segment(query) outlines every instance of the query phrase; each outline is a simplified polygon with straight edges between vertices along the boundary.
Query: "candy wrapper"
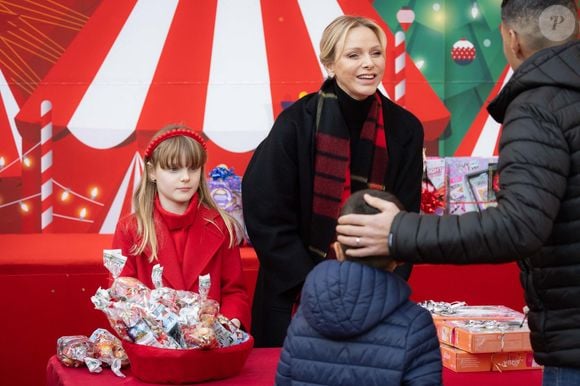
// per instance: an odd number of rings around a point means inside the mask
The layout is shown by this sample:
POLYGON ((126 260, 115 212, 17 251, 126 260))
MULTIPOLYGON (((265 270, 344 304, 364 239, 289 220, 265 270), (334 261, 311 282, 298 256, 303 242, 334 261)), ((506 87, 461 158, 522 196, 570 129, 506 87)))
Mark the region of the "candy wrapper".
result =
POLYGON ((229 168, 223 164, 217 166, 209 172, 208 188, 213 199, 220 208, 224 210, 237 221, 236 228, 237 240, 239 244, 245 243, 249 243, 249 237, 247 233, 243 217, 241 183, 241 178, 234 173, 233 168, 229 168))
POLYGON ((177 291, 163 286, 162 267, 155 265, 152 274, 152 280, 156 288, 150 289, 137 279, 126 277, 116 277, 108 290, 99 288, 91 300, 96 307, 105 313, 113 329, 122 339, 142 345, 170 349, 192 348, 197 349, 209 349, 226 347, 244 342, 249 339, 249 335, 235 326, 229 319, 219 313, 220 309, 218 302, 207 297, 212 283, 209 275, 199 276, 199 293, 184 291, 177 291))
POLYGON ((89 341, 93 342, 94 346, 94 357, 98 359, 112 367, 118 367, 120 368, 129 364, 129 362, 126 354, 119 339, 107 330, 100 328, 93 332, 89 338, 89 341))
POLYGON ((75 336, 66 336, 60 337, 57 341, 57 357, 66 367, 78 367, 84 365, 84 360, 85 358, 94 356, 94 344, 88 337, 80 335, 75 336))
POLYGON ((103 365, 109 366, 114 373, 120 377, 125 377, 120 370, 124 366, 128 365, 128 358, 120 340, 108 331, 103 329, 96 329, 90 337, 81 335, 60 337, 57 341, 57 357, 65 366, 72 367, 86 366, 91 373, 101 373, 103 365))

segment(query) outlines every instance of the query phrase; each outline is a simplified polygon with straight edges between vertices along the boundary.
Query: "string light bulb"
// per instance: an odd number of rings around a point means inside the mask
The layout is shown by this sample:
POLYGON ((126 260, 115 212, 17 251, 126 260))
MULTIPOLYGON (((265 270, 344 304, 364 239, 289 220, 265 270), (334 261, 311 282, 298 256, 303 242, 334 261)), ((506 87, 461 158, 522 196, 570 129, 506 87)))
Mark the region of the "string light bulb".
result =
POLYGON ((27 203, 25 202, 20 202, 20 208, 22 212, 27 213, 28 213, 30 209, 27 203))
POLYGON ((30 158, 29 157, 25 157, 23 160, 23 163, 25 167, 30 167, 32 163, 30 158))
POLYGON ((4 167, 6 163, 5 159, 2 155, 0 158, 0 169, 4 167))
POLYGON ((61 194, 61 201, 66 201, 70 198, 70 194, 69 190, 64 190, 61 194))
POLYGON ((80 211, 79 214, 79 218, 81 219, 85 219, 87 215, 87 209, 83 207, 80 211))
POLYGON ((93 200, 98 196, 99 192, 99 191, 98 187, 93 187, 90 191, 90 196, 92 200, 93 198, 93 200))

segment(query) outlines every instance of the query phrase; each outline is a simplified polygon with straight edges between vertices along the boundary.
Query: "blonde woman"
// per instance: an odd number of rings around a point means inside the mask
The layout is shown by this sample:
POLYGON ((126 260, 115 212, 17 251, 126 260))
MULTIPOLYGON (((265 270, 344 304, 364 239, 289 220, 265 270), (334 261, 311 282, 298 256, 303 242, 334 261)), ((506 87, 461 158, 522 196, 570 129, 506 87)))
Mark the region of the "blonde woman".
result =
MULTIPOLYGON (((327 26, 320 41, 320 59, 329 76, 318 92, 303 97, 280 114, 268 136, 257 148, 243 178, 243 202, 245 221, 251 241, 261 262, 253 305, 253 334, 257 346, 281 346, 302 285, 307 275, 316 264, 334 255, 330 247, 335 237, 335 226, 341 205, 352 192, 368 188, 392 191, 409 211, 419 210, 422 166, 423 128, 417 118, 382 95, 378 90, 385 71, 385 34, 375 22, 363 17, 341 16, 327 26)), ((411 268, 407 265, 397 270, 404 270, 403 276, 408 276, 411 268)))

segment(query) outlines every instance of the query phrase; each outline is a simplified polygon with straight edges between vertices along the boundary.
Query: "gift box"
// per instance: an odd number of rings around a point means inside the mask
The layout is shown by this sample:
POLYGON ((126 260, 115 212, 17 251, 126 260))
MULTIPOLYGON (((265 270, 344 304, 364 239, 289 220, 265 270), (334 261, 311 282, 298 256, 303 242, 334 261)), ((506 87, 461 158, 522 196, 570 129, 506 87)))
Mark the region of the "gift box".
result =
POLYGON ((480 372, 497 371, 501 372, 505 371, 524 370, 541 369, 542 367, 534 361, 532 351, 522 352, 498 353, 470 353, 455 347, 444 344, 440 346, 443 366, 457 372, 480 372))
POLYGON ((440 346, 441 351, 442 363, 444 367, 448 368, 456 372, 485 372, 490 371, 492 366, 491 361, 491 355, 486 353, 480 354, 469 353, 463 350, 444 344, 440 346))
POLYGON ((241 180, 240 176, 236 175, 233 169, 222 164, 217 166, 209 172, 208 187, 210 195, 217 205, 231 216, 235 221, 237 238, 238 244, 249 243, 249 238, 243 217, 242 201, 241 180))
POLYGON ((187 384, 227 378, 237 375, 243 367, 253 347, 254 340, 251 336, 248 341, 232 346, 207 350, 185 349, 168 349, 136 344, 128 341, 123 341, 123 345, 130 362, 132 374, 137 378, 145 382, 152 383, 187 384))
POLYGON ((454 320, 485 320, 508 321, 518 321, 522 322, 524 319, 524 314, 502 305, 480 305, 470 306, 463 303, 458 303, 454 305, 454 303, 432 302, 433 306, 426 305, 426 308, 430 311, 433 318, 436 323, 443 321, 454 320))
POLYGON ((492 371, 496 371, 503 372, 501 371, 523 370, 542 369, 543 367, 536 362, 533 357, 533 352, 515 352, 493 353, 492 356, 492 371))
POLYGON ((424 169, 422 185, 421 202, 421 212, 427 214, 444 215, 447 206, 446 202, 447 198, 446 188, 447 182, 447 178, 445 162, 445 158, 439 157, 426 157, 424 163, 424 169))
POLYGON ((490 206, 496 206, 495 190, 491 187, 497 187, 497 172, 497 157, 450 157, 446 159, 446 165, 448 180, 448 214, 459 214, 480 211, 490 206))
POLYGON ((516 352, 521 351, 531 351, 530 332, 527 324, 521 325, 520 321, 471 320, 470 320, 450 320, 436 324, 439 339, 441 342, 461 349, 470 353, 516 352))

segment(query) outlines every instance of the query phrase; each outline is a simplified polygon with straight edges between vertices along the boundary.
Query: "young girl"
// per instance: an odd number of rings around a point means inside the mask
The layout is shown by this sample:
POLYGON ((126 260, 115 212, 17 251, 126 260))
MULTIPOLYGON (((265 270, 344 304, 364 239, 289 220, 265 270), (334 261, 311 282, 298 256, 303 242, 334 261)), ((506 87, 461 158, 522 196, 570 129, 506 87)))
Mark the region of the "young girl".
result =
POLYGON ((163 285, 179 290, 198 291, 198 275, 210 274, 212 284, 208 296, 221 304, 221 313, 246 330, 250 324, 250 306, 242 275, 241 260, 235 237, 233 220, 218 207, 210 196, 205 178, 204 165, 207 159, 206 145, 202 137, 184 125, 170 125, 159 131, 151 141, 144 153, 145 169, 141 182, 133 197, 136 213, 119 220, 113 241, 113 248, 121 249, 128 258, 121 275, 135 277, 153 289, 151 275, 153 266, 158 263, 163 267, 163 285))

